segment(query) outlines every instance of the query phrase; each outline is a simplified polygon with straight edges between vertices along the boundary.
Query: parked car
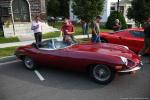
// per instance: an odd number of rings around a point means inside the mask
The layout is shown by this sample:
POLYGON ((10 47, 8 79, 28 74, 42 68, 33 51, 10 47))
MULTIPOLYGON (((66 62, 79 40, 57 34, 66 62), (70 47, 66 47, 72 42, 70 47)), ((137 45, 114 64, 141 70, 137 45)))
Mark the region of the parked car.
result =
MULTIPOLYGON (((102 40, 102 42, 109 43, 117 44, 121 45, 125 45, 126 46, 131 50, 137 53, 144 47, 144 30, 140 28, 130 28, 132 29, 127 29, 114 32, 104 32, 100 33, 100 36, 102 40)), ((150 51, 146 52, 150 54, 150 51)))
POLYGON ((102 84, 107 84, 111 82, 114 78, 116 73, 120 72, 122 73, 126 73, 135 71, 139 70, 141 65, 141 61, 139 57, 133 52, 126 47, 124 46, 112 44, 104 43, 99 43, 93 44, 95 43, 76 44, 66 45, 62 40, 56 39, 48 39, 50 40, 43 41, 40 48, 36 48, 34 44, 20 47, 16 49, 15 55, 23 61, 27 69, 31 70, 36 69, 37 65, 44 66, 50 66, 48 67, 54 66, 58 68, 65 69, 74 70, 84 72, 88 72, 90 76, 94 81, 99 83, 102 84))

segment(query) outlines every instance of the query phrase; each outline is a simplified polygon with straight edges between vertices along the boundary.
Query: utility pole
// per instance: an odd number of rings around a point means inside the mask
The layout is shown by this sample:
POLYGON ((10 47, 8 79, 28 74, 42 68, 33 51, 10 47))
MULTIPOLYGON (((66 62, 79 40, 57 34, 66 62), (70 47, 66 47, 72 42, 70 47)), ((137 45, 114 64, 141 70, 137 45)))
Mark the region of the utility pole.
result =
POLYGON ((117 5, 117 19, 119 17, 118 12, 119 14, 119 0, 118 0, 117 5))
POLYGON ((2 7, 0 5, 0 31, 3 31, 3 26, 2 13, 2 7))

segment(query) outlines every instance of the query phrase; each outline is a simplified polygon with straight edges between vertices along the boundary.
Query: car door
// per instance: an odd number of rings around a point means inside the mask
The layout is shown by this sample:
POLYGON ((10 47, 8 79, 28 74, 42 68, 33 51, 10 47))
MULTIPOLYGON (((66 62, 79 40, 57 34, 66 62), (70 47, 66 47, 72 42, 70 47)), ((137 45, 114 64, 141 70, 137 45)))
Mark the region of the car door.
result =
POLYGON ((63 64, 66 64, 63 62, 63 58, 64 60, 66 55, 67 57, 67 52, 63 52, 65 51, 63 49, 53 50, 39 49, 39 51, 38 58, 39 58, 38 62, 42 65, 54 66, 58 67, 63 64))
POLYGON ((133 50, 133 51, 138 53, 141 49, 142 47, 143 49, 144 43, 144 35, 143 31, 133 30, 129 30, 131 31, 127 31, 129 32, 122 38, 123 44, 127 46, 132 50, 133 50))

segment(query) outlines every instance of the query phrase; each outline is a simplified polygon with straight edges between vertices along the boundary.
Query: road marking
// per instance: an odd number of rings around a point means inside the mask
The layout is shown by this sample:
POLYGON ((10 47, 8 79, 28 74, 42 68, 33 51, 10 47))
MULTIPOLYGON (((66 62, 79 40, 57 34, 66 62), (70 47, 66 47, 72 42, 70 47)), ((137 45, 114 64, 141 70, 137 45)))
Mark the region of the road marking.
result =
POLYGON ((35 73, 41 81, 44 81, 45 80, 43 76, 40 74, 38 70, 34 70, 35 73))
POLYGON ((5 65, 16 63, 22 61, 20 60, 15 60, 13 61, 6 62, 4 63, 0 63, 0 66, 5 65))

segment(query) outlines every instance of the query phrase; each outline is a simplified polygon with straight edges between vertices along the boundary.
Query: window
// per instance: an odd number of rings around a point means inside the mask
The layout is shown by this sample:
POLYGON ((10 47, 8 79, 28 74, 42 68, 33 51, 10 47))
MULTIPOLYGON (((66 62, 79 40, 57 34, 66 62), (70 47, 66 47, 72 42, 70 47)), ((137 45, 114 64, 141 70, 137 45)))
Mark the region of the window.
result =
POLYGON ((115 6, 113 6, 110 8, 110 12, 111 14, 114 10, 115 12, 115 6))
POLYGON ((4 17, 5 16, 9 16, 9 13, 8 8, 4 7, 0 7, 0 16, 4 17))
POLYGON ((112 2, 110 8, 110 13, 111 13, 116 10, 115 3, 112 2))
POLYGON ((120 6, 120 11, 123 15, 124 13, 124 6, 120 6))
POLYGON ((12 7, 13 9, 14 21, 23 21, 25 22, 28 21, 26 22, 30 21, 29 7, 28 2, 25 0, 13 0, 12 7))
POLYGON ((142 31, 138 31, 134 30, 136 31, 131 31, 129 32, 133 35, 132 36, 139 38, 144 38, 144 32, 142 31))

